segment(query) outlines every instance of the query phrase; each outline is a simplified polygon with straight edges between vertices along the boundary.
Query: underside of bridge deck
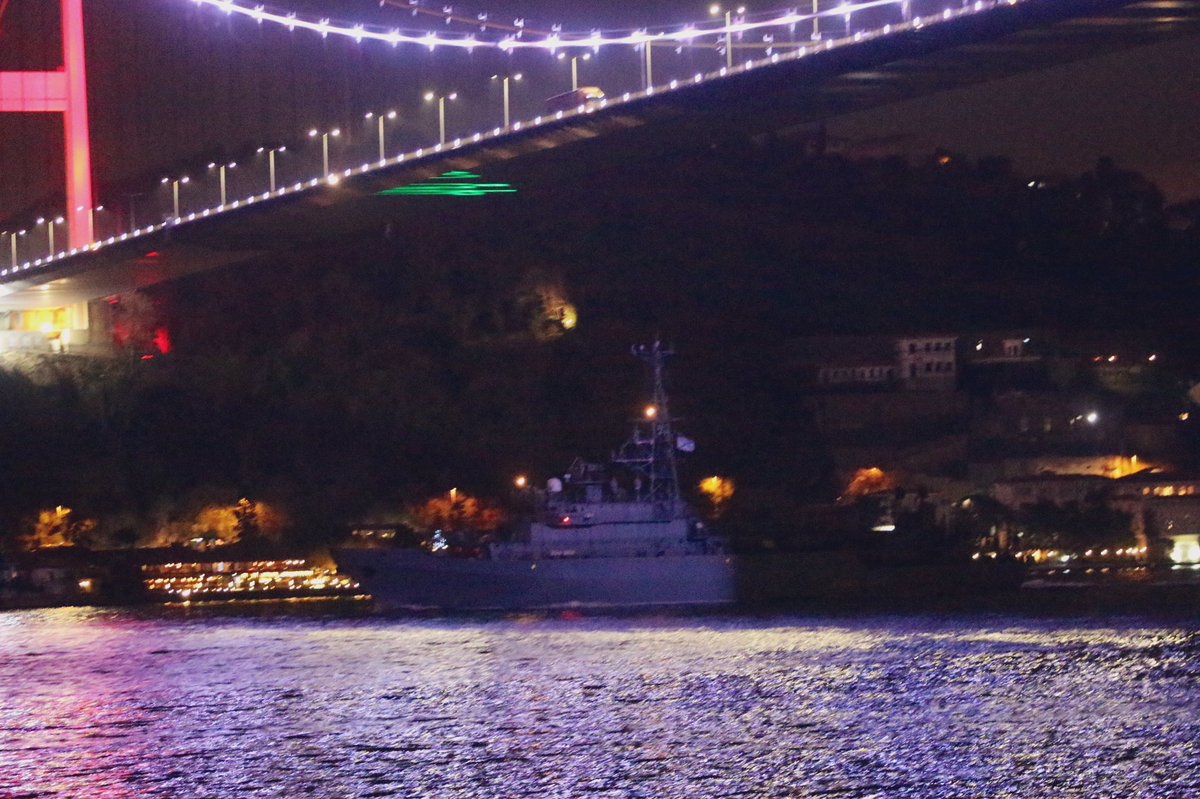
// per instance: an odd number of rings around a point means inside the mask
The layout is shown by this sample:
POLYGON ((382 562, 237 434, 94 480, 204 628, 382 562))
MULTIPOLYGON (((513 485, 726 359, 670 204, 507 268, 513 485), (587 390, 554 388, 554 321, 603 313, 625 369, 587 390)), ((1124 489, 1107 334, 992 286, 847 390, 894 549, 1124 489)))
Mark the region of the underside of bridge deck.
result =
POLYGON ((270 253, 382 230, 423 199, 379 196, 379 191, 427 179, 452 169, 473 170, 518 186, 586 180, 588 172, 620 157, 648 158, 666 149, 734 138, 744 140, 819 124, 858 111, 1175 38, 1200 36, 1200 0, 1061 0, 1054 2, 1029 1, 983 14, 833 50, 596 111, 578 119, 522 131, 500 140, 471 145, 344 179, 339 182, 177 226, 0 280, 0 311, 71 305, 125 292, 199 271, 252 261, 270 253))

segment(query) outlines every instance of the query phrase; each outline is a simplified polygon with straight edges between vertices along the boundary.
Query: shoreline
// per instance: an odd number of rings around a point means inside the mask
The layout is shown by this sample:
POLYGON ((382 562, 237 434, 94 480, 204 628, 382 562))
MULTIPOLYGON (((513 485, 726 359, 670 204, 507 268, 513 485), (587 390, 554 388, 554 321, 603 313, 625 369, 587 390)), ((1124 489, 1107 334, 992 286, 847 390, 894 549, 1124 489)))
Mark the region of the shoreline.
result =
MULTIPOLYGON (((736 606, 675 608, 542 609, 525 612, 568 619, 593 617, 766 615, 791 614, 831 616, 889 615, 912 616, 935 614, 1007 616, 1014 618, 1125 616, 1130 615, 1200 619, 1200 580, 1140 582, 1067 582, 1045 581, 1035 577, 1013 591, 974 595, 911 597, 877 596, 846 597, 736 606)), ((373 607, 369 595, 358 593, 346 595, 308 595, 232 598, 223 597, 192 600, 151 600, 93 603, 66 600, 44 601, 0 598, 0 612, 77 607, 188 610, 234 610, 251 606, 263 609, 292 607, 301 604, 351 606, 372 616, 403 618, 451 618, 513 615, 509 613, 453 613, 442 611, 405 611, 383 610, 373 607)))

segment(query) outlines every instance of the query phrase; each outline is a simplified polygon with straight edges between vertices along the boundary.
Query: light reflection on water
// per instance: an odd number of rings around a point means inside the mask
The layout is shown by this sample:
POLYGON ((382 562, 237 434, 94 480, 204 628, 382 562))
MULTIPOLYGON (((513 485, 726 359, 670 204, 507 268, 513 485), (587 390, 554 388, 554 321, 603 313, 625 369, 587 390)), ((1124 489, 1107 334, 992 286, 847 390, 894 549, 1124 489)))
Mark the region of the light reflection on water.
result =
POLYGON ((1095 622, 982 618, 839 618, 454 619, 153 617, 129 612, 65 609, 0 614, 0 796, 127 797, 777 797, 1200 797, 1200 637, 1191 627, 1135 619, 1095 622))

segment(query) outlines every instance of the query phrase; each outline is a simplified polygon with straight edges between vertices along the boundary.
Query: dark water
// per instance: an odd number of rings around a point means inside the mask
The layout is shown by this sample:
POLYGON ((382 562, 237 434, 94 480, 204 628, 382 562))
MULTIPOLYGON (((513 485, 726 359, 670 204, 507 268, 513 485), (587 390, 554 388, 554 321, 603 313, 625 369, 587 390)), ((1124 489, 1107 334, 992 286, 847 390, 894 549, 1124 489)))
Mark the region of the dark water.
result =
POLYGON ((149 616, 126 612, 69 609, 0 613, 0 796, 125 797, 1017 797, 1200 797, 1200 637, 1191 624, 1134 618, 1102 621, 1005 620, 998 617, 706 618, 434 620, 300 617, 149 616))

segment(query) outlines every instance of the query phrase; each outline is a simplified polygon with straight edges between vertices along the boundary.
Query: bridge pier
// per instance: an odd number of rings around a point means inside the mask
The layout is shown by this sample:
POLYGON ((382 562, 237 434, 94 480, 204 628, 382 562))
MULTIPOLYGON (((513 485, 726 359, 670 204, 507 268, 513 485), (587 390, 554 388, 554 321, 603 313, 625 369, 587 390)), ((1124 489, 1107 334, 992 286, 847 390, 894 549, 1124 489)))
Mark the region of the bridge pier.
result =
POLYGON ((82 0, 62 0, 62 30, 63 68, 46 72, 0 72, 0 112, 62 113, 64 118, 67 216, 70 248, 82 248, 93 242, 92 214, 94 206, 90 155, 82 0))

